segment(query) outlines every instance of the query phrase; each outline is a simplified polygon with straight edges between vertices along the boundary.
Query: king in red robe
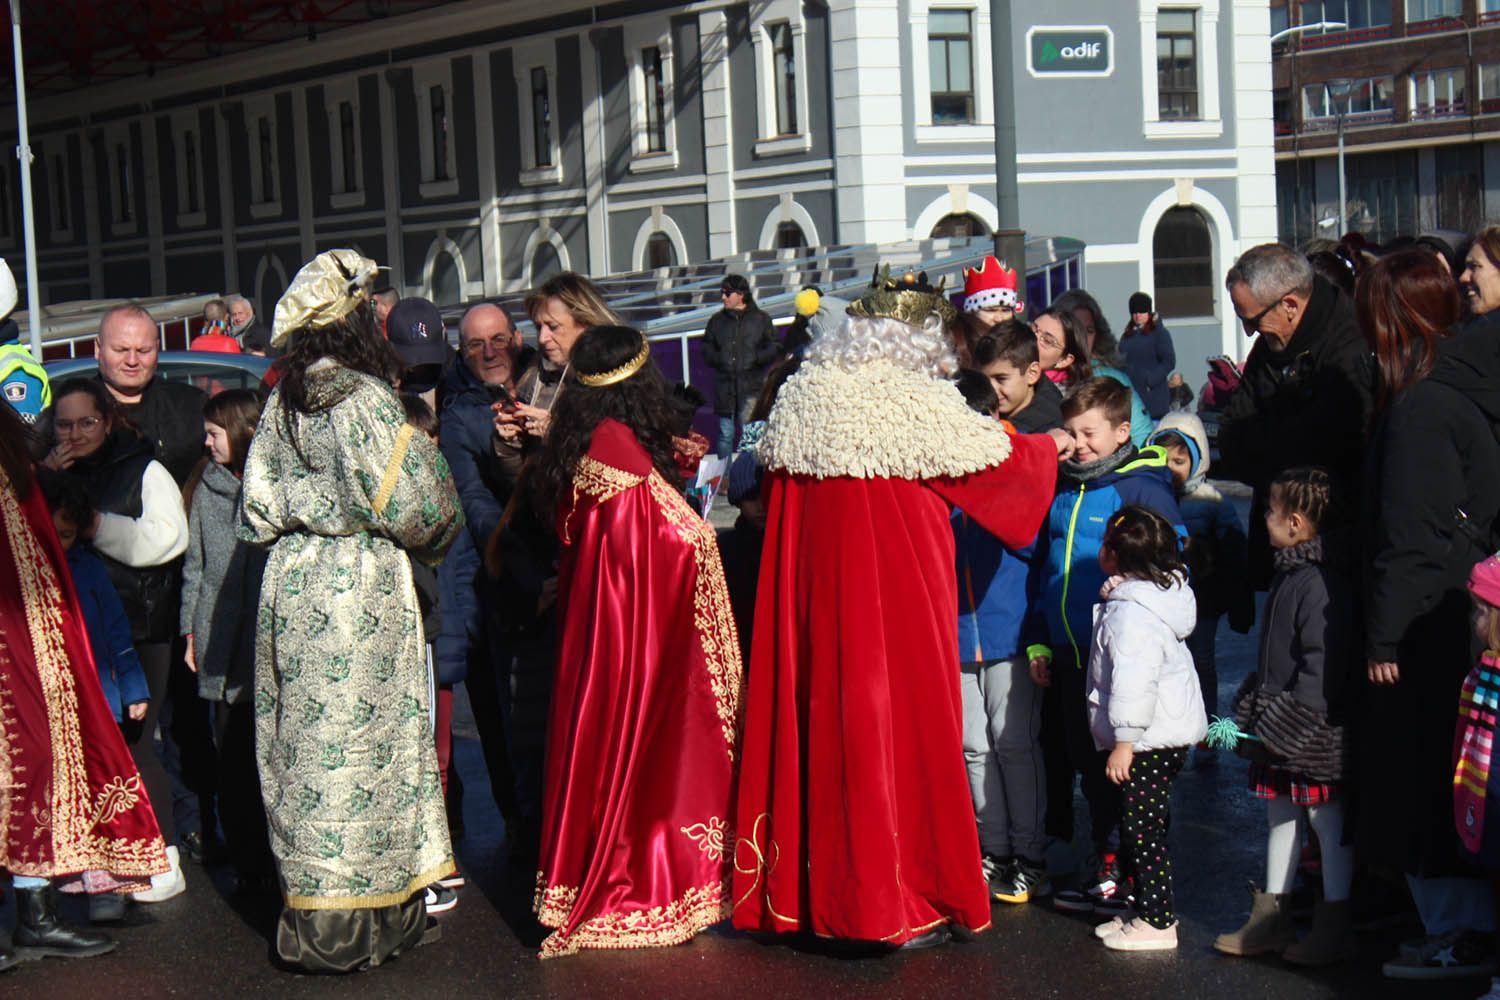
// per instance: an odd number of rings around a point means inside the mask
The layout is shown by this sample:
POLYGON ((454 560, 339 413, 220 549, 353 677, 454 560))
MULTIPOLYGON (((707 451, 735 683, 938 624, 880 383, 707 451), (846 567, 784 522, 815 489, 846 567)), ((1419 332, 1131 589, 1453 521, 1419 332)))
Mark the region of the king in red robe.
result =
POLYGON ((770 932, 810 932, 819 936, 900 945, 954 923, 975 931, 988 927, 990 909, 963 755, 950 504, 956 505, 1007 544, 1020 547, 1033 540, 1054 493, 1058 448, 1049 436, 1011 436, 997 423, 967 409, 953 383, 933 377, 947 351, 929 314, 946 304, 913 290, 861 299, 840 328, 814 343, 802 368, 783 385, 758 453, 767 470, 768 524, 759 587, 737 808, 732 919, 738 928, 770 932), (918 341, 933 355, 923 368, 918 341))
POLYGON ((557 514, 562 547, 558 601, 562 624, 547 746, 541 856, 535 905, 540 923, 555 929, 542 946, 543 959, 585 949, 635 948, 679 944, 728 915, 730 829, 742 669, 739 646, 714 532, 653 466, 650 456, 624 424, 608 418, 598 425, 574 474, 572 502, 557 514))

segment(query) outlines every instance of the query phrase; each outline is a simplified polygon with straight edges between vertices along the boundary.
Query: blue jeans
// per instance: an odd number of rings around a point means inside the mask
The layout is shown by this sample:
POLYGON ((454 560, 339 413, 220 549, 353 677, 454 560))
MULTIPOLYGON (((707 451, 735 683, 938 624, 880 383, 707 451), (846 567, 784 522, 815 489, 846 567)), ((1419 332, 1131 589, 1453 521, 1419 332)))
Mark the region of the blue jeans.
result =
POLYGON ((756 401, 752 399, 741 402, 737 415, 718 415, 719 432, 715 453, 720 457, 726 457, 732 454, 737 443, 736 422, 741 430, 748 421, 756 401))

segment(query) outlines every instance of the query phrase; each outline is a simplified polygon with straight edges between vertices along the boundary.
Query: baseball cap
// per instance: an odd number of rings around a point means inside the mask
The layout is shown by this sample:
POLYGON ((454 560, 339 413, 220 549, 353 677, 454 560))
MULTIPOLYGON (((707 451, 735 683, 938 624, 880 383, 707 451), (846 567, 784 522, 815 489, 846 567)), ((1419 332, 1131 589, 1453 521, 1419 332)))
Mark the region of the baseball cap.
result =
POLYGON ((393 307, 386 320, 386 332, 390 343, 405 364, 412 367, 446 363, 449 351, 447 335, 439 310, 430 300, 419 298, 404 298, 393 307))

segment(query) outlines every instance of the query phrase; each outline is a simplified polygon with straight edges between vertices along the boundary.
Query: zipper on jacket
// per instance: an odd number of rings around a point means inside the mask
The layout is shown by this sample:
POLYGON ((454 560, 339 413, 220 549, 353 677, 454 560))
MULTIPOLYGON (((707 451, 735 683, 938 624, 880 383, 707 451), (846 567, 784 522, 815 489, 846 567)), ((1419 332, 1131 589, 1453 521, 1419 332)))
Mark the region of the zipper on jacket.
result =
POLYGON ((1071 576, 1072 554, 1078 515, 1086 492, 1086 483, 1080 483, 1078 497, 1070 516, 1065 548, 1063 583, 1061 602, 1062 618, 1065 632, 1075 655, 1075 666, 1081 666, 1081 658, 1076 640, 1069 621, 1067 610, 1067 602, 1071 576))

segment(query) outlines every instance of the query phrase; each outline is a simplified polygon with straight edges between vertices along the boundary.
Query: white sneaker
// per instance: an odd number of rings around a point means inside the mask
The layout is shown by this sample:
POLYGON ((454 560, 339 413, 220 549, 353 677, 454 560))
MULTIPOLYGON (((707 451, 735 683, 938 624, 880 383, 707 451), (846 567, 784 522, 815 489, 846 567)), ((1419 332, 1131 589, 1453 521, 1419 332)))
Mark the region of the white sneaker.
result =
POLYGON ((1178 944, 1176 921, 1165 929, 1157 929, 1138 917, 1124 924, 1119 930, 1102 938, 1103 945, 1111 950, 1136 951, 1176 950, 1178 944))
POLYGON ((157 903, 171 899, 186 891, 186 879, 180 864, 178 847, 169 845, 165 850, 171 867, 168 872, 151 876, 152 889, 133 893, 132 897, 135 901, 143 903, 157 903))
POLYGON ((1116 915, 1106 922, 1098 925, 1094 928, 1094 933, 1097 938, 1102 939, 1122 929, 1128 921, 1126 917, 1116 915))

